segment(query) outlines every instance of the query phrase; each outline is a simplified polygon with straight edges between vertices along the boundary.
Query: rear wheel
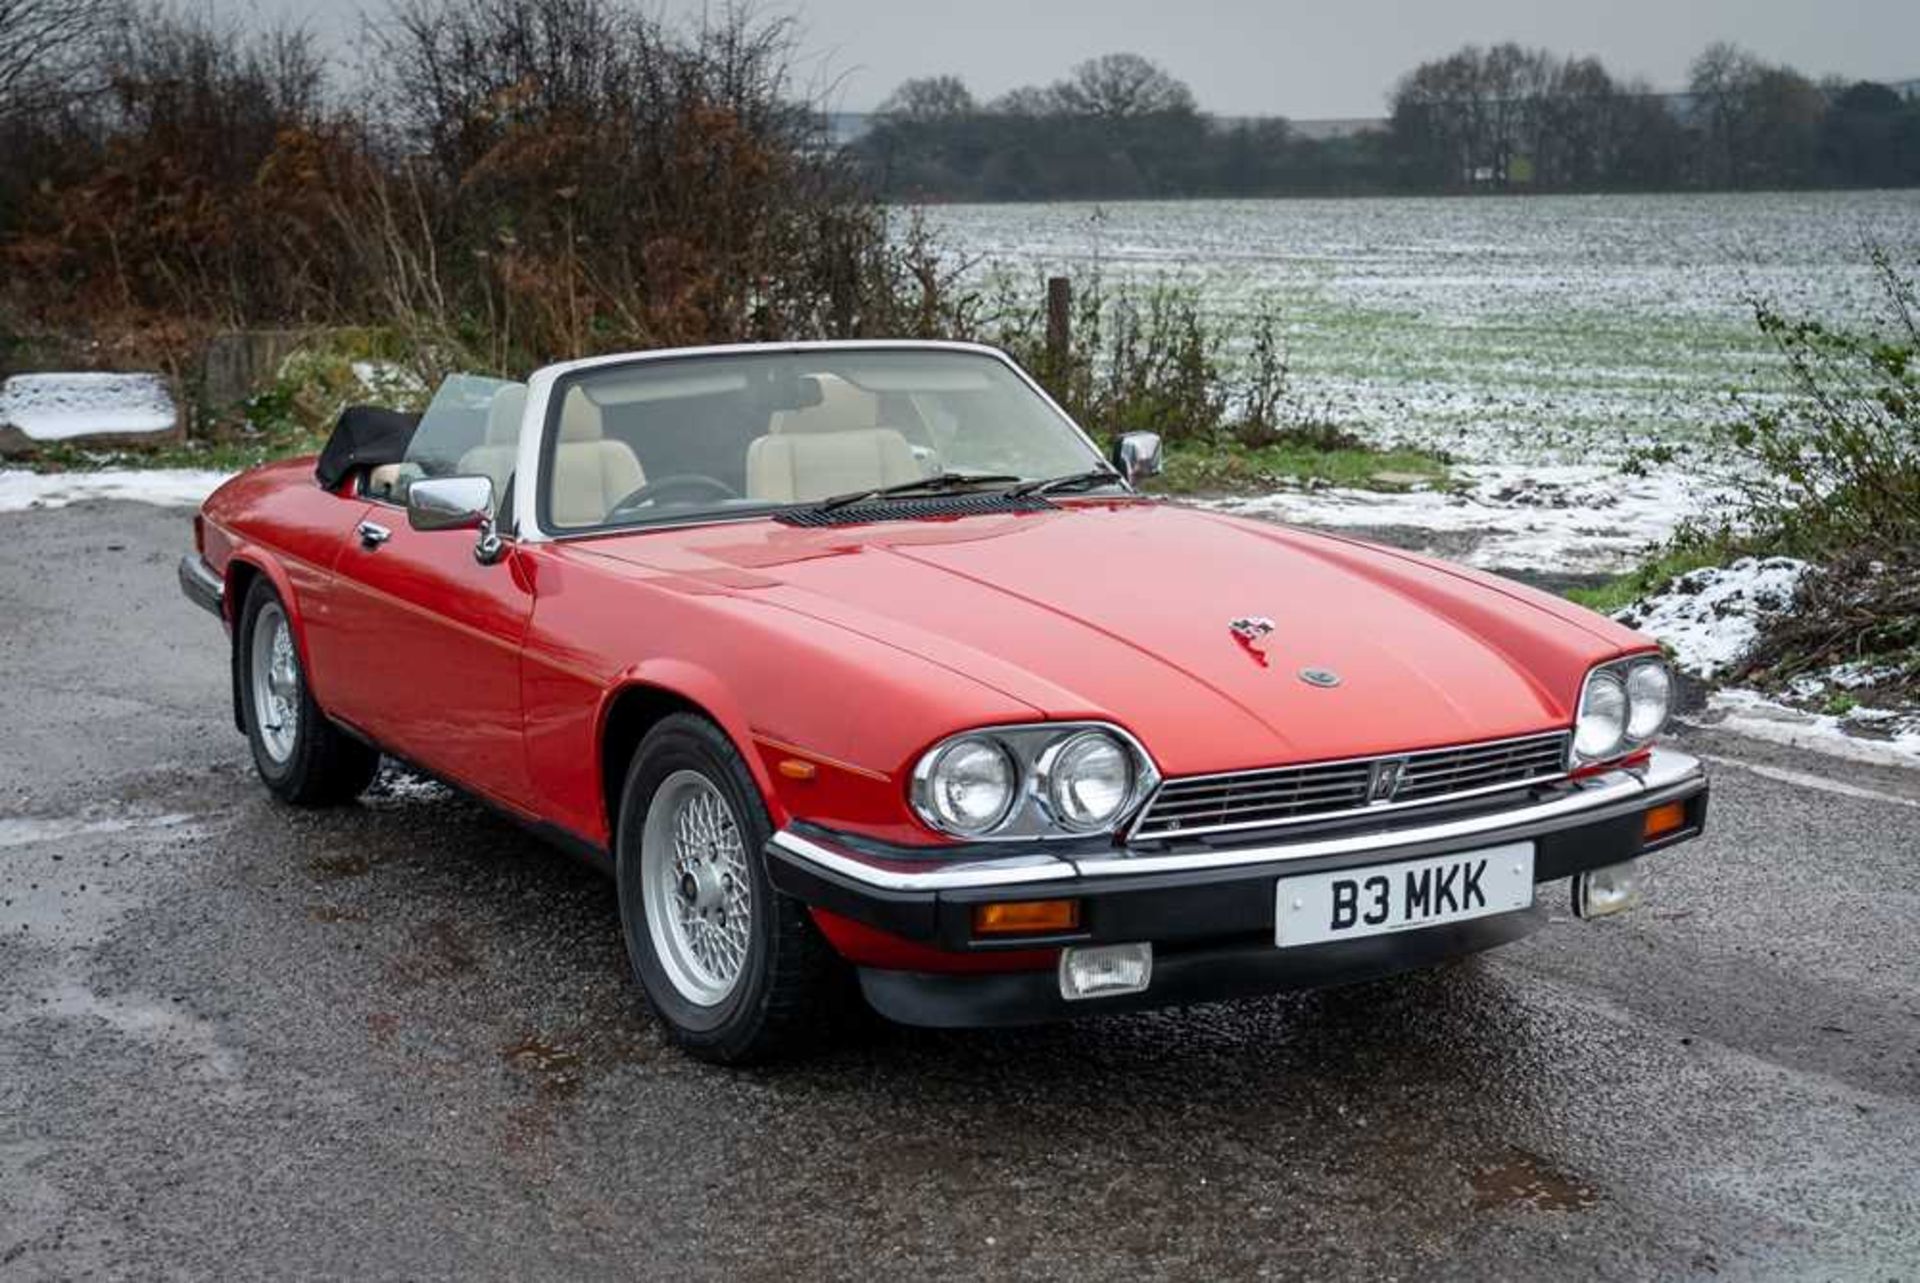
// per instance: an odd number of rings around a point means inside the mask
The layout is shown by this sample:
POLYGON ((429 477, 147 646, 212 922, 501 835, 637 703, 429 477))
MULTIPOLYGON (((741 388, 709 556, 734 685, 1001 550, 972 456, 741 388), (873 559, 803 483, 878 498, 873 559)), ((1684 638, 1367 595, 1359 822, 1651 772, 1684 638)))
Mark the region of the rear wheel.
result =
POLYGON ((269 581, 256 578, 242 607, 235 658, 239 671, 243 718, 256 768, 272 794, 295 805, 320 806, 350 801, 370 784, 379 766, 379 752, 346 734, 326 717, 311 696, 285 607, 269 581))
POLYGON ((815 928, 803 904, 774 892, 766 876, 762 850, 772 830, 752 777, 728 738, 713 723, 693 714, 675 714, 664 719, 647 734, 628 769, 616 829, 619 899, 626 946, 637 979, 675 1042, 704 1059, 733 1064, 771 1058, 797 1050, 821 1033, 823 1008, 837 1008, 850 987, 850 974, 815 928))

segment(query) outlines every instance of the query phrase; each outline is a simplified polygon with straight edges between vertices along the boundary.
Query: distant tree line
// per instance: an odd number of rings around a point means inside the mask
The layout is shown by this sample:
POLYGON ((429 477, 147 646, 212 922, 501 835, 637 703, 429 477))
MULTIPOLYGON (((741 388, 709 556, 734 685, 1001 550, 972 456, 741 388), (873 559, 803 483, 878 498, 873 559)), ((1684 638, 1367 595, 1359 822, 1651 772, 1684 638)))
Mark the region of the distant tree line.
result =
POLYGON ((1686 93, 1660 95, 1640 81, 1618 79, 1598 60, 1511 45, 1471 46, 1413 69, 1396 84, 1384 128, 1337 137, 1307 137, 1283 119, 1223 121, 1200 111, 1189 88, 1149 60, 1131 53, 1088 60, 1051 86, 1022 88, 983 104, 954 75, 910 80, 889 96, 853 150, 879 189, 891 198, 996 200, 1408 192, 1660 190, 1920 185, 1920 98, 1874 82, 1814 81, 1790 67, 1774 65, 1722 42, 1694 60, 1686 93))

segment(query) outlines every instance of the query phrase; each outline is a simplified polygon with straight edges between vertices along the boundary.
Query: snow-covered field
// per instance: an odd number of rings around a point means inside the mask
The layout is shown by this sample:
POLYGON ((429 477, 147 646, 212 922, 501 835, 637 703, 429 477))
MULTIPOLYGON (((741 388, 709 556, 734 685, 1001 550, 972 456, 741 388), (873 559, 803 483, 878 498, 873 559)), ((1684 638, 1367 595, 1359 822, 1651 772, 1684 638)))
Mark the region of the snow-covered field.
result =
POLYGON ((1454 457, 1463 493, 1285 492, 1221 506, 1307 524, 1430 529, 1435 549, 1485 567, 1596 573, 1626 569, 1702 505, 1697 457, 1645 478, 1621 474, 1621 459, 1648 444, 1699 445, 1710 426, 1734 414, 1731 392, 1766 397, 1780 377, 1754 326, 1749 299, 1764 295, 1795 313, 1856 325, 1879 305, 1862 238, 1920 248, 1920 191, 1897 192, 949 206, 927 211, 933 228, 969 262, 976 281, 1002 274, 1033 298, 1039 277, 1052 273, 1117 282, 1175 281, 1192 287, 1206 309, 1228 322, 1274 305, 1284 319, 1298 407, 1380 444, 1409 443, 1454 457))
POLYGON ((1635 444, 1693 440, 1728 411, 1728 391, 1766 386, 1774 376, 1745 300, 1759 293, 1800 314, 1850 322, 1870 313, 1878 298, 1861 242, 1868 235, 1892 247, 1920 247, 1920 189, 1899 192, 1208 202, 948 206, 927 211, 933 229, 972 263, 976 278, 1006 272, 1034 298, 1039 277, 1053 272, 1116 281, 1176 280, 1194 286, 1207 309, 1224 318, 1245 317, 1265 302, 1277 305, 1285 321, 1300 404, 1383 444, 1401 441, 1443 450, 1474 463, 1603 463, 1635 444))

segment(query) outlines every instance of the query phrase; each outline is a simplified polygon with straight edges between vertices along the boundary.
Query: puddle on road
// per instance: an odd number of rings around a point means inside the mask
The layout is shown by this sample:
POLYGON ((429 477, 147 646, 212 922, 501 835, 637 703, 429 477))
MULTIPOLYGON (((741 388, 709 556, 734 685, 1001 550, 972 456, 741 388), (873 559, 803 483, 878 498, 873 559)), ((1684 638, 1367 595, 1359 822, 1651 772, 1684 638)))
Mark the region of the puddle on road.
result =
POLYGON ((83 813, 72 817, 0 817, 0 936, 43 947, 84 946, 101 941, 135 897, 125 865, 147 850, 132 843, 151 843, 163 850, 202 836, 204 830, 193 816, 177 813, 138 816, 83 813))
POLYGON ((1495 1161, 1474 1171, 1470 1178, 1474 1194, 1474 1210, 1520 1209, 1568 1212, 1587 1210, 1599 1202, 1597 1190, 1554 1168, 1537 1155, 1516 1148, 1508 1150, 1495 1161))
POLYGON ((477 971, 481 960, 459 926, 453 920, 442 918, 431 921, 412 932, 409 949, 393 959, 390 966, 396 978, 408 986, 461 978, 477 971))
POLYGON ((171 813, 148 817, 60 817, 42 818, 16 817, 0 818, 0 849, 62 841, 78 837, 116 834, 143 830, 172 828, 190 823, 193 817, 186 814, 171 813))
POLYGON ((325 879, 344 879, 362 876, 371 871, 374 861, 370 856, 359 852, 346 852, 332 855, 316 856, 309 859, 308 866, 311 872, 325 879))
POLYGON ((530 1077, 542 1094, 557 1097, 569 1097, 578 1093, 581 1083, 584 1061, 580 1052, 544 1039, 537 1035, 531 1035, 503 1049, 502 1056, 510 1066, 530 1077))

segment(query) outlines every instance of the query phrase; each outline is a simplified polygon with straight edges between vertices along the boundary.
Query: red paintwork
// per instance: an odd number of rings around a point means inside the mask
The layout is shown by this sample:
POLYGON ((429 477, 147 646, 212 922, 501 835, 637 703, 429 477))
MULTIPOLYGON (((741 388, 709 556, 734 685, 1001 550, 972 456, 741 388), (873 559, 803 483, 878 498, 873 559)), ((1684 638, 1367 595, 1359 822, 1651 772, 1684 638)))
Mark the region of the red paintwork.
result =
POLYGON ((893 842, 940 844, 908 809, 905 784, 916 756, 944 735, 983 724, 1066 718, 1111 720, 1135 734, 1170 776, 1450 745, 1569 726, 1583 674, 1596 662, 1654 648, 1648 639, 1559 599, 1460 567, 1335 537, 1140 500, 1069 501, 1053 512, 803 530, 766 520, 518 545, 491 568, 472 560, 472 535, 412 532, 401 509, 317 488, 307 459, 257 469, 225 484, 204 505, 206 557, 224 575, 242 561, 269 575, 287 602, 315 696, 330 713, 405 756, 515 812, 609 845, 599 746, 610 703, 630 683, 661 687, 703 708, 741 748, 777 826, 799 817, 893 842), (1277 628, 1256 650, 1239 644, 1226 625, 1238 615, 1269 615, 1277 628), (369 553, 353 534, 363 517, 391 528, 391 542, 369 553), (1335 668, 1343 684, 1322 690, 1296 679, 1301 666, 1335 668), (809 781, 781 776, 776 763, 797 755, 819 767, 809 781))

